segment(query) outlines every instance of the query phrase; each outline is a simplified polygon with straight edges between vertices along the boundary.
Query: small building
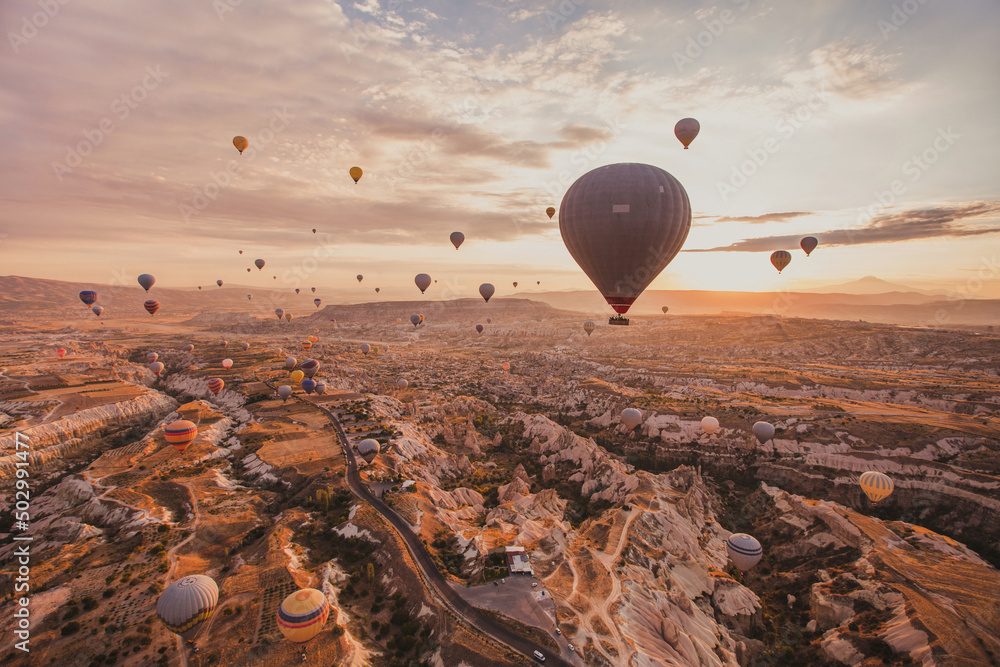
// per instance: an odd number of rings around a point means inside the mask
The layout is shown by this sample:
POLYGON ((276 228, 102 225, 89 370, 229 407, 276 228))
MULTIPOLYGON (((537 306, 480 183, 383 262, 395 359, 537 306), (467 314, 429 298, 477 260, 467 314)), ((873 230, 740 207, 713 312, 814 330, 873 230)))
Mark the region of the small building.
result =
POLYGON ((507 561, 508 568, 511 574, 521 574, 534 575, 524 547, 502 547, 507 561))

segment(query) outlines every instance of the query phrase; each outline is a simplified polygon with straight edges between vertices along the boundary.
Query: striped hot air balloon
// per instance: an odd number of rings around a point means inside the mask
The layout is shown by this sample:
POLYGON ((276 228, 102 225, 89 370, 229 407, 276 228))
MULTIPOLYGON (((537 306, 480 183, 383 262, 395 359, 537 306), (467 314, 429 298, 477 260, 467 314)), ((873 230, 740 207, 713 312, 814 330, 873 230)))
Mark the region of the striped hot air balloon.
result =
POLYGON ((279 607, 277 614, 277 622, 279 629, 285 638, 291 641, 299 643, 305 642, 316 636, 322 630, 329 615, 330 607, 325 595, 319 590, 309 588, 299 590, 286 597, 279 607))
POLYGON ((196 634, 202 622, 210 617, 218 602, 218 586, 214 580, 204 575, 194 575, 177 580, 164 590, 158 599, 156 607, 157 615, 166 628, 188 640, 196 634))
POLYGON ((881 472, 871 471, 867 471, 860 476, 859 483, 862 490, 873 503, 878 503, 891 495, 894 489, 894 484, 891 478, 881 472))
POLYGON ((318 370, 320 364, 317 360, 313 359, 308 359, 303 361, 300 367, 306 377, 312 378, 318 370))
POLYGON ((762 556, 762 547, 758 540, 748 534, 740 533, 736 533, 731 536, 726 543, 728 553, 735 566, 742 571, 748 570, 758 563, 762 556))
POLYGON ((312 347, 313 343, 311 341, 307 340, 301 343, 302 347, 304 350, 308 350, 312 347))
POLYGON ((93 305, 98 299, 98 295, 96 291, 88 290, 84 290, 79 293, 79 297, 83 303, 89 306, 93 305))
POLYGON ((310 378, 306 378, 301 381, 301 386, 306 394, 312 394, 316 386, 316 382, 310 378))
POLYGON ((211 378, 208 383, 208 388, 214 395, 218 395, 223 389, 225 384, 223 379, 219 378, 211 378))
POLYGON ((789 252, 782 250, 772 252, 770 260, 773 266, 778 270, 779 274, 790 262, 792 258, 789 252))
POLYGON ((158 302, 154 300, 147 300, 144 304, 145 310, 152 316, 159 310, 160 306, 158 302))
POLYGON ((183 453, 196 437, 198 432, 197 427, 193 422, 186 420, 178 420, 165 427, 164 434, 166 441, 174 447, 178 452, 183 453))

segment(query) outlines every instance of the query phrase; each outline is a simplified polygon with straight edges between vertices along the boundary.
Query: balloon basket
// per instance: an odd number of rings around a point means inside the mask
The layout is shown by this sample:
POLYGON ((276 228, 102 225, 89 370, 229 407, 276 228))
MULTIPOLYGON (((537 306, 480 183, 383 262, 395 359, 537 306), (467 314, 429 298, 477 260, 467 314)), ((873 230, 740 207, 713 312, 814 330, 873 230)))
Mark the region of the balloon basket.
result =
POLYGON ((608 321, 609 325, 618 326, 628 326, 630 322, 628 318, 619 315, 610 317, 608 321))

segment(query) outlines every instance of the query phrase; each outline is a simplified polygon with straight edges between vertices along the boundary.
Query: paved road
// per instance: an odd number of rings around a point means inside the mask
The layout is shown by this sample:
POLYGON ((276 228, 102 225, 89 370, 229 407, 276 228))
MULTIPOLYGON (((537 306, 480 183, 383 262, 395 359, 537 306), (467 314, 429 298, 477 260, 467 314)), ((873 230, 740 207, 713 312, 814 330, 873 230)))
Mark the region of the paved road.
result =
POLYGON ((441 574, 409 524, 379 498, 373 495, 360 478, 356 458, 340 423, 336 416, 324 406, 315 405, 328 416, 337 429, 346 453, 348 465, 347 474, 348 485, 355 494, 367 502, 394 527, 403 539, 428 584, 434 589, 440 599, 457 615, 470 625, 529 658, 533 658, 534 651, 538 651, 546 657, 546 664, 570 667, 569 663, 546 647, 541 646, 516 633, 482 613, 463 599, 449 584, 441 574))

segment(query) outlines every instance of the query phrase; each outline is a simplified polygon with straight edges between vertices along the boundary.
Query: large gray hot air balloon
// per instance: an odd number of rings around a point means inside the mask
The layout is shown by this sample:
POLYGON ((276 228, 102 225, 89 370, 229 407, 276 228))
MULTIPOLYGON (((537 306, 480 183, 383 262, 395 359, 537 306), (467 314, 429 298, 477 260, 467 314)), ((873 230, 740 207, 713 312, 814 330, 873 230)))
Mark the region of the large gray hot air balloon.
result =
POLYGON ((285 369, 290 370, 294 368, 297 362, 297 359, 293 357, 287 357, 285 361, 285 369))
POLYGON ((408 385, 408 381, 403 378, 399 378, 401 379, 398 379, 396 384, 399 389, 406 389, 408 385))
POLYGON ((581 176, 566 192, 559 210, 560 231, 567 249, 616 312, 624 314, 640 294, 679 252, 688 235, 691 221, 691 209, 686 190, 672 175, 655 166, 633 163, 623 163, 600 167, 581 176))
POLYGON ((284 310, 280 307, 275 309, 275 313, 278 319, 281 320, 284 314, 284 310))
POLYGON ((630 430, 632 430, 642 422, 642 416, 639 410, 632 408, 628 408, 623 410, 620 416, 622 423, 630 430))
POLYGON ((463 233, 457 231, 451 233, 450 238, 451 243, 455 246, 456 251, 464 241, 465 237, 463 233))
POLYGON ((420 323, 421 319, 419 314, 410 314, 409 319, 410 323, 414 325, 414 327, 417 327, 420 323))
POLYGON ((256 267, 260 270, 265 266, 265 260, 261 259, 256 259, 254 263, 256 267))
POLYGON ((150 274, 140 274, 137 279, 138 283, 143 287, 146 292, 148 292, 155 282, 155 277, 150 274))
POLYGON ((765 443, 773 437, 775 433, 775 429, 774 426, 766 422, 756 422, 752 427, 752 433, 761 444, 765 443))
POLYGON ((218 602, 219 591, 216 582, 206 575, 191 575, 175 581, 162 592, 156 604, 156 612, 162 623, 171 631, 186 639, 191 639, 197 632, 202 622, 210 617, 218 602))
POLYGON ((817 246, 819 241, 815 237, 811 236, 807 236, 802 238, 800 242, 800 247, 804 250, 808 257, 817 246))
POLYGON ((429 287, 432 281, 431 277, 428 274, 422 273, 416 275, 414 281, 416 285, 423 294, 428 287, 429 287))
POLYGON ((700 129, 700 124, 695 118, 683 118, 675 124, 674 132, 679 141, 683 144, 684 149, 688 149, 689 146, 699 133, 700 129))
POLYGON ((357 446, 357 451, 368 464, 379 454, 380 446, 377 440, 371 439, 362 439, 357 446))
POLYGON ((292 393, 292 387, 287 385, 283 385, 278 388, 277 392, 280 398, 281 397, 283 401, 290 397, 292 393))
POLYGON ((488 283, 482 283, 479 288, 479 292, 486 302, 488 302, 495 292, 495 288, 492 284, 488 283))

